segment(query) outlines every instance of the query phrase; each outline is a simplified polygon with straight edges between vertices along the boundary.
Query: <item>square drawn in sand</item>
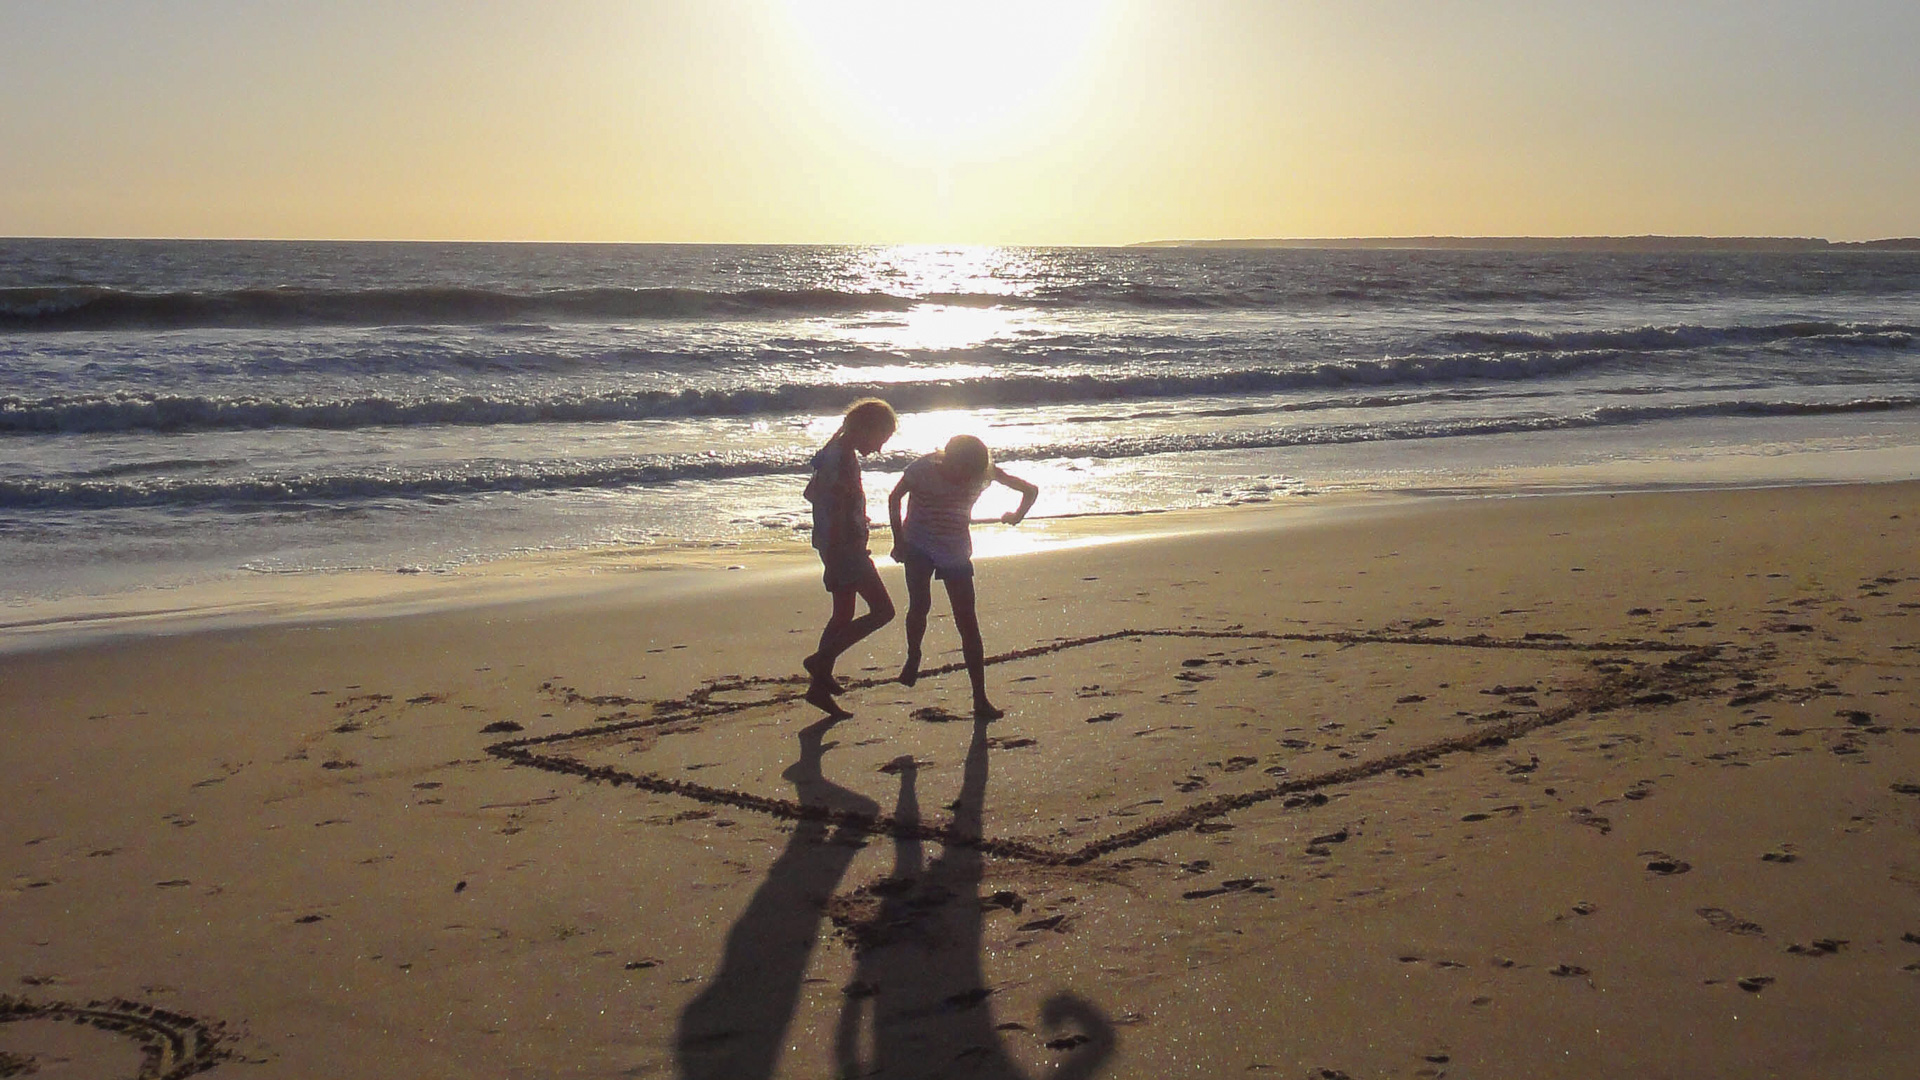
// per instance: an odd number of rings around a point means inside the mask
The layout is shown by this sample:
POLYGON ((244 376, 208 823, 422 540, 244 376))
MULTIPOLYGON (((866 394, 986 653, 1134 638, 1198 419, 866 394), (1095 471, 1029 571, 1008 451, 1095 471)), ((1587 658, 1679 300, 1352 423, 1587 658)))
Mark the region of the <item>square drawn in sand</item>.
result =
MULTIPOLYGON (((989 775, 981 845, 1002 854, 1051 862, 1080 862, 1177 829, 1231 829, 1223 818, 1246 805, 1305 793, 1523 735, 1534 728, 1639 700, 1656 704, 1696 695, 1704 659, 1674 660, 1685 647, 1653 642, 1596 643, 1354 634, 1274 634, 1246 631, 1155 630, 1062 642, 990 659, 989 687, 1008 717, 988 725, 989 775)), ((953 665, 930 672, 912 689, 887 679, 854 685, 841 700, 854 713, 824 734, 821 775, 879 808, 869 814, 804 809, 784 771, 799 755, 799 734, 821 719, 790 681, 761 679, 715 683, 685 701, 646 703, 653 714, 558 735, 499 744, 491 752, 515 762, 790 818, 830 816, 846 825, 887 832, 903 757, 916 763, 920 806, 943 807, 957 794, 973 734, 966 673, 953 665)), ((937 834, 949 816, 929 808, 923 824, 937 834)))

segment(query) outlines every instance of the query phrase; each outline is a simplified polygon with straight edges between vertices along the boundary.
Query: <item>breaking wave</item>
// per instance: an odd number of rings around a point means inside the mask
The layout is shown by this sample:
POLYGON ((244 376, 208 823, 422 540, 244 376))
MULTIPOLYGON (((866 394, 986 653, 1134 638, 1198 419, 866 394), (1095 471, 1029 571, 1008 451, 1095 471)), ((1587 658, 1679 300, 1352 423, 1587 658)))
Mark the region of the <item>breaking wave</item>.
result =
MULTIPOLYGON (((449 285, 347 289, 296 287, 147 291, 86 285, 0 288, 0 331, 159 330, 206 328, 283 328, 304 326, 485 325, 883 314, 898 314, 922 305, 1162 312, 1287 311, 1359 304, 1493 304, 1576 299, 1553 290, 1496 288, 1468 281, 1381 280, 1335 281, 1286 279, 1253 286, 1207 287, 1190 282, 1087 281, 1069 285, 1039 285, 1010 292, 960 291, 894 292, 826 287, 763 287, 723 290, 682 287, 599 287, 520 291, 449 285)), ((1916 332, 1913 326, 1851 327, 1839 323, 1807 322, 1753 327, 1670 327, 1582 333, 1556 346, 1552 335, 1492 332, 1463 335, 1497 348, 1612 347, 1667 348, 1812 336, 1879 335, 1904 347, 1916 332)))
POLYGON ((1516 331, 1474 331, 1455 334, 1455 340, 1469 347, 1516 351, 1611 350, 1646 352, 1705 349, 1729 346, 1763 346, 1777 343, 1802 341, 1820 344, 1903 349, 1911 346, 1920 327, 1902 324, 1850 324, 1826 321, 1793 321, 1776 323, 1722 326, 1702 325, 1647 326, 1619 329, 1546 332, 1516 331))
POLYGON ((950 408, 998 408, 1102 402, 1130 402, 1365 387, 1426 386, 1488 380, 1509 382, 1562 375, 1609 363, 1620 355, 1612 350, 1528 355, 1457 355, 1338 361, 1284 368, 1105 376, 1086 374, 1059 376, 1030 375, 910 382, 792 383, 765 387, 665 389, 565 396, 367 397, 321 400, 130 393, 0 398, 0 433, 23 434, 293 428, 345 429, 416 425, 486 425, 832 413, 859 395, 883 396, 903 412, 950 408))
POLYGON ((0 288, 0 330, 91 330, 286 327, 297 326, 460 325, 514 323, 543 320, 602 321, 768 315, 822 315, 907 310, 921 300, 880 292, 853 292, 822 288, 759 288, 728 292, 681 288, 591 288, 522 293, 466 287, 432 287, 335 290, 304 288, 267 288, 218 291, 142 292, 96 287, 0 288))
MULTIPOLYGON (((96 509, 163 506, 243 509, 330 506, 372 500, 414 500, 500 493, 625 488, 798 474, 807 470, 807 453, 709 453, 593 461, 473 462, 431 469, 394 468, 295 475, 247 475, 228 478, 136 477, 137 467, 92 471, 67 477, 0 479, 0 509, 96 509)), ((1009 449, 997 455, 1004 460, 1112 459, 1164 454, 1413 440, 1592 428, 1701 417, 1807 416, 1920 409, 1920 397, 1882 397, 1823 403, 1754 400, 1646 406, 1609 406, 1576 413, 1502 418, 1285 426, 1226 433, 1177 433, 1110 437, 1009 449)), ((871 469, 900 469, 912 456, 893 452, 869 460, 871 469)))

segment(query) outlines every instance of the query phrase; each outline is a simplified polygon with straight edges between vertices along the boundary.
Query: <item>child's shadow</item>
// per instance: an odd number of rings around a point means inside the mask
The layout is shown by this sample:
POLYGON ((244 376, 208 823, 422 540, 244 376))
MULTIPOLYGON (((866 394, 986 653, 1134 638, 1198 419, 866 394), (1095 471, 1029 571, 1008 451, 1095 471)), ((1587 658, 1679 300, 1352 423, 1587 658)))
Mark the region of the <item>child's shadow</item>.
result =
MULTIPOLYGON (((772 1075, 789 1026, 826 905, 854 857, 865 844, 865 832, 834 829, 829 821, 802 818, 727 938, 720 967, 708 986, 680 1015, 675 1042, 682 1077, 719 1080, 761 1080, 772 1075)), ((844 812, 872 821, 879 809, 871 799, 827 781, 821 771, 824 733, 836 722, 829 718, 800 731, 800 759, 782 775, 793 784, 801 806, 844 812)))
MULTIPOLYGON (((909 759, 902 762, 893 873, 866 891, 881 898, 878 908, 849 928, 856 952, 856 969, 838 1025, 835 1054, 840 1077, 981 1077, 1025 1080, 1025 1071, 1007 1054, 997 1029, 983 970, 982 854, 974 845, 948 845, 931 865, 925 865, 921 840, 903 838, 919 821, 915 772, 909 759), (865 1061, 860 1044, 863 1018, 872 1026, 872 1058, 865 1061)), ((1051 1030, 1070 1022, 1080 1030, 1058 1041, 1070 1051, 1048 1074, 1057 1078, 1092 1077, 1113 1053, 1116 1042, 1113 1026, 1095 1005, 1063 992, 1044 1002, 1041 1020, 1051 1030)), ((988 772, 986 724, 975 724, 952 830, 962 836, 980 837, 988 772)))
MULTIPOLYGON (((856 943, 856 972, 838 1026, 834 1055, 841 1075, 877 1077, 968 1076, 1025 1080, 1025 1074, 1000 1045, 982 969, 981 852, 974 846, 952 845, 925 867, 920 840, 897 839, 893 875, 867 892, 882 897, 875 910, 849 929, 856 943), (862 1061, 859 1042, 863 1017, 872 1018, 874 1058, 862 1061)), ((690 1080, 765 1080, 775 1072, 829 900, 864 842, 865 830, 837 829, 827 820, 802 818, 727 938, 719 971, 680 1015, 675 1041, 680 1074, 690 1080)), ((1113 1026, 1095 1006, 1063 993, 1043 1005, 1042 1020, 1050 1028, 1073 1023, 1072 1049, 1050 1075, 1067 1080, 1090 1077, 1109 1059, 1116 1043, 1113 1026)), ((821 773, 824 733, 835 723, 830 718, 800 732, 800 759, 785 772, 803 806, 873 821, 879 810, 871 799, 827 781, 821 773)), ((975 725, 953 829, 961 835, 979 837, 988 769, 985 724, 975 725)), ((919 822, 914 770, 902 770, 897 833, 911 833, 919 822)))

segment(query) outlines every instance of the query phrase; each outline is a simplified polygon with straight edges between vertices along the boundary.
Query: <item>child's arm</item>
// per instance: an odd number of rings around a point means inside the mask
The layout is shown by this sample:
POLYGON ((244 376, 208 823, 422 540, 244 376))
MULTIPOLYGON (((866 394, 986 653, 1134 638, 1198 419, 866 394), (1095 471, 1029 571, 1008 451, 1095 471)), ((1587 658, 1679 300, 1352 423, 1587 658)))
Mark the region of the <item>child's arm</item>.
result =
POLYGON ((889 521, 893 542, 890 557, 897 562, 904 562, 903 534, 903 515, 902 504, 908 492, 908 486, 905 474, 888 496, 889 521))
POLYGON ((1016 525, 1022 521, 1034 504, 1038 494, 1038 488, 1031 483, 1011 475, 996 466, 993 475, 993 480, 1019 492, 1022 497, 1018 510, 1002 515, 1001 519, 1005 524, 1016 525))

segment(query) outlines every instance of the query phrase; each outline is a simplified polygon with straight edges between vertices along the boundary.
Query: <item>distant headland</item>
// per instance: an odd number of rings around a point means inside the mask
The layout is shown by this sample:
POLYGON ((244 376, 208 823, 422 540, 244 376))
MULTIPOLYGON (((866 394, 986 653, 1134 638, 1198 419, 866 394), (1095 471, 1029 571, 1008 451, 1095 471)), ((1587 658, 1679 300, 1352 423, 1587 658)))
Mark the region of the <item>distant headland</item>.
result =
POLYGON ((1797 237, 1644 236, 1514 237, 1477 237, 1443 236, 1296 239, 1230 239, 1145 241, 1128 246, 1156 248, 1242 248, 1459 250, 1654 253, 1687 252, 1804 252, 1858 250, 1920 251, 1920 237, 1894 238, 1853 242, 1797 237))

